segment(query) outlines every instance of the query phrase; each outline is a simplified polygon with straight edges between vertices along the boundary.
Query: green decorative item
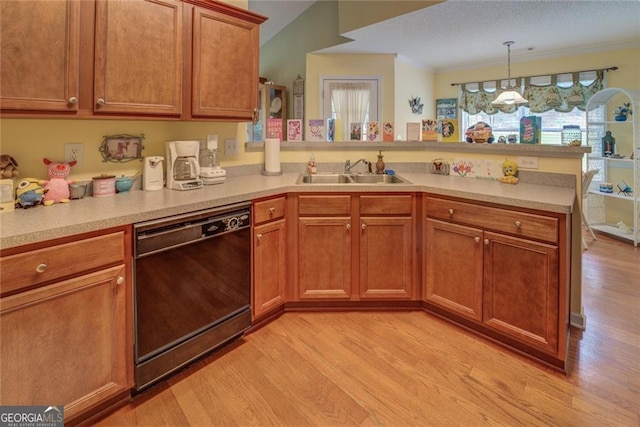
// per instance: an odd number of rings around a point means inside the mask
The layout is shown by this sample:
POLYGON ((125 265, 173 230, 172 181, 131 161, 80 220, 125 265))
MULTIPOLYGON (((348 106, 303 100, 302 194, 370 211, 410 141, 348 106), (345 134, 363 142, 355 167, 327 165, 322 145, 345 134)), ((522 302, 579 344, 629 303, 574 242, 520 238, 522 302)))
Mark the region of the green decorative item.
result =
POLYGON ((611 131, 607 131, 605 135, 606 136, 602 138, 602 156, 605 157, 610 157, 615 155, 615 138, 612 136, 611 131))

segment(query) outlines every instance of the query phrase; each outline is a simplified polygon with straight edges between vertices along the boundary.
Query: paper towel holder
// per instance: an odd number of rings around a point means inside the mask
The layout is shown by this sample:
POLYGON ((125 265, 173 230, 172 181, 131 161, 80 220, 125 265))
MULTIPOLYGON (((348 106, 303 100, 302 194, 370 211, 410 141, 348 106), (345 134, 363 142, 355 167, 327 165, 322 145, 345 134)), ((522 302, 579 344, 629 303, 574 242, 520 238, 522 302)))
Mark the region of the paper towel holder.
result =
POLYGON ((278 176, 283 174, 283 172, 282 171, 274 172, 276 171, 272 172, 266 170, 262 170, 261 173, 262 175, 267 176, 278 176))

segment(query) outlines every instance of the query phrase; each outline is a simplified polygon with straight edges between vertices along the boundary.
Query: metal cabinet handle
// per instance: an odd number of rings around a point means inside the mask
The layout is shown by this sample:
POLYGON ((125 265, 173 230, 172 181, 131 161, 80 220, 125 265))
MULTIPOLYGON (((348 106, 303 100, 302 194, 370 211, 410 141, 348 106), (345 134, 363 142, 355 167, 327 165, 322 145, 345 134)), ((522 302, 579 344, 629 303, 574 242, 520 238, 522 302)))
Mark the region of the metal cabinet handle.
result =
POLYGON ((454 210, 453 209, 449 209, 448 212, 451 217, 454 213, 454 210))
POLYGON ((346 224, 345 226, 347 230, 350 230, 351 229, 351 225, 350 224, 346 224))
POLYGON ((522 224, 522 222, 520 221, 515 221, 515 225, 517 228, 521 228, 522 224))
POLYGON ((101 98, 99 98, 96 103, 101 106, 102 106, 106 104, 105 100, 101 98))
POLYGON ((36 268, 36 272, 39 273, 44 273, 48 266, 44 263, 40 263, 36 268))
POLYGON ((262 234, 259 234, 256 236, 258 240, 261 240, 263 236, 262 234))
POLYGON ((488 246, 490 242, 489 239, 484 239, 484 244, 488 246))
POLYGON ((478 243, 480 242, 480 237, 476 236, 475 238, 474 236, 474 240, 477 244, 478 243))
POLYGON ((270 207, 269 210, 270 213, 273 214, 274 214, 276 210, 275 207, 270 207))
POLYGON ((367 226, 365 226, 367 225, 363 223, 361 226, 361 229, 364 230, 365 230, 367 226))
POLYGON ((68 102, 71 104, 76 104, 78 102, 78 98, 76 97, 71 97, 68 102))
POLYGON ((123 285, 125 282, 125 278, 122 276, 118 276, 117 280, 116 278, 116 283, 119 285, 123 285))

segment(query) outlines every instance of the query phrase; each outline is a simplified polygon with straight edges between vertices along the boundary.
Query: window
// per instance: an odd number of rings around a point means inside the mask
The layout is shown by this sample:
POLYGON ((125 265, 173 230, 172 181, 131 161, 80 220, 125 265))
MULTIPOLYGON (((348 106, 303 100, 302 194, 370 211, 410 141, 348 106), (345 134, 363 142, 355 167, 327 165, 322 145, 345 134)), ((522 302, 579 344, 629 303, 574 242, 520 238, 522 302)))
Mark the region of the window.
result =
POLYGON ((463 109, 461 116, 461 127, 465 130, 479 121, 489 124, 496 140, 503 135, 507 139, 509 134, 519 134, 520 118, 527 116, 536 116, 541 118, 542 130, 542 144, 561 144, 561 132, 564 125, 579 125, 582 131, 586 131, 586 115, 585 110, 587 99, 603 87, 603 70, 590 71, 521 78, 519 80, 524 87, 524 97, 530 101, 523 106, 495 106, 490 103, 499 93, 500 81, 461 84, 460 104, 463 109))
MULTIPOLYGON (((351 123, 360 123, 363 129, 365 124, 371 121, 378 121, 380 116, 380 84, 381 78, 376 76, 320 76, 321 94, 321 109, 324 119, 331 118, 341 119, 342 124, 341 128, 342 134, 336 136, 336 140, 345 141, 350 140, 349 130, 351 123)), ((367 133, 363 132, 361 137, 365 137, 367 133)))

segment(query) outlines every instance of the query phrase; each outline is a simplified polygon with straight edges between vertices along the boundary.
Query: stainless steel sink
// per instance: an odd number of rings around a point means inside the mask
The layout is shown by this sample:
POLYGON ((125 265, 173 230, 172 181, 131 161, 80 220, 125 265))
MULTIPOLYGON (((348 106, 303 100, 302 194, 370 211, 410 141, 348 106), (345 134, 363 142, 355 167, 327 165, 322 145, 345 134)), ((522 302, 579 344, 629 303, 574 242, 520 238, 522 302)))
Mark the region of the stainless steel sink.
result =
POLYGON ((352 175, 351 178, 354 182, 358 183, 377 184, 388 184, 409 183, 406 180, 396 175, 376 174, 363 174, 361 175, 352 175))
POLYGON ((310 175, 302 173, 298 176, 296 184, 348 184, 352 185, 359 184, 400 184, 404 183, 411 184, 407 180, 396 175, 357 174, 331 173, 321 173, 310 175))

